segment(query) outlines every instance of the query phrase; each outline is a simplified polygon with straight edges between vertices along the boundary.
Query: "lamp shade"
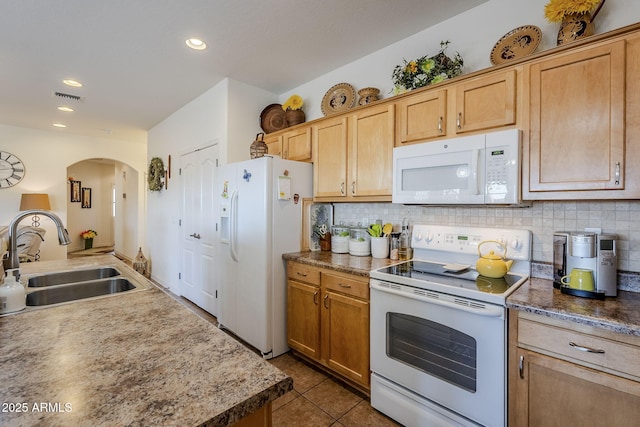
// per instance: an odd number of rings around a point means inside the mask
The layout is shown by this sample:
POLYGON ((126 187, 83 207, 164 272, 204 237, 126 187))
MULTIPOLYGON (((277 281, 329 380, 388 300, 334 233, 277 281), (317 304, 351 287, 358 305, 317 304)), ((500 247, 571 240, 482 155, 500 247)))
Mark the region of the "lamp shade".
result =
POLYGON ((20 211, 23 211, 36 209, 47 210, 51 210, 48 194, 22 194, 20 207, 20 211))

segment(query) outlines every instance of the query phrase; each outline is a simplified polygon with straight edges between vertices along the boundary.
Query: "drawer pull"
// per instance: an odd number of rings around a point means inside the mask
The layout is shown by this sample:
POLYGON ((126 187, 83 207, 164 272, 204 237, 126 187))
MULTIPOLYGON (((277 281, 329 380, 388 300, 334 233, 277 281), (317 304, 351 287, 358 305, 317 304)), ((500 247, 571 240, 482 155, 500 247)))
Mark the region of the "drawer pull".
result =
POLYGON ((573 342, 569 342, 569 345, 575 349, 585 352, 601 354, 605 354, 605 350, 591 348, 578 345, 573 342))
POLYGON ((518 367, 519 371, 519 375, 520 379, 524 379, 524 355, 521 355, 519 359, 519 363, 518 367))
POLYGON ((348 289, 352 287, 350 286, 352 285, 348 284, 339 283, 338 285, 343 288, 347 288, 348 289))
POLYGON ((298 271, 298 272, 295 273, 299 276, 306 277, 307 277, 307 274, 306 273, 302 273, 298 271))

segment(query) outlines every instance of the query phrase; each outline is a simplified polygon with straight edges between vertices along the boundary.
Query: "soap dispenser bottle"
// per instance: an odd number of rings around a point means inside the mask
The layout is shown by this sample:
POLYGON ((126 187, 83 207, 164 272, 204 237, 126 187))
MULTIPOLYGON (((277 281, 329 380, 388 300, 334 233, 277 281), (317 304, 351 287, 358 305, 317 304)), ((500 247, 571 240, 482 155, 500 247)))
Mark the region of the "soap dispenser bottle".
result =
POLYGON ((402 225, 401 233, 399 239, 398 256, 399 260, 409 260, 413 258, 413 251, 411 247, 411 235, 409 229, 409 222, 407 218, 403 218, 402 225))
POLYGON ((17 281, 13 273, 14 270, 7 270, 7 274, 2 285, 0 287, 0 314, 10 313, 22 310, 26 307, 26 292, 24 287, 21 283, 17 281))

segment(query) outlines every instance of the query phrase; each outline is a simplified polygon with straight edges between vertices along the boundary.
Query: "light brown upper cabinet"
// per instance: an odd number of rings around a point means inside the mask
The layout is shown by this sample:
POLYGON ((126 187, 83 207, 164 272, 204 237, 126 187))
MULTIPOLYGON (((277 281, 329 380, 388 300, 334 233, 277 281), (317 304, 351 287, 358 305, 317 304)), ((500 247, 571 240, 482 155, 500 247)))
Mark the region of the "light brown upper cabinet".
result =
POLYGON ((586 47, 532 63, 529 68, 530 95, 529 110, 529 139, 525 138, 523 165, 525 179, 523 183, 523 195, 528 200, 563 199, 625 198, 638 194, 637 178, 629 174, 630 160, 639 158, 637 144, 626 144, 625 129, 628 134, 632 128, 638 130, 638 115, 640 111, 637 100, 627 103, 626 97, 638 98, 640 63, 636 58, 640 53, 639 37, 627 41, 619 40, 586 47), (631 119, 626 125, 627 117, 631 119))
POLYGON ((267 154, 277 156, 282 156, 282 133, 272 133, 264 136, 264 141, 267 145, 268 150, 267 154))
POLYGON ((314 199, 325 201, 390 201, 392 188, 392 158, 395 130, 395 108, 393 102, 358 110, 352 114, 321 120, 312 126, 314 169, 314 199))
POLYGON ((310 162, 312 158, 311 126, 303 126, 297 128, 294 130, 284 132, 282 136, 282 157, 286 159, 298 161, 305 161, 310 162))
POLYGON ((397 113, 397 132, 396 145, 400 146, 409 143, 423 142, 430 139, 446 136, 447 114, 446 106, 447 94, 447 89, 436 90, 428 91, 405 97, 400 101, 396 103, 397 113))
POLYGON ((397 102, 397 146, 414 143, 427 142, 436 138, 453 137, 470 132, 515 125, 517 120, 518 69, 511 69, 473 78, 458 84, 453 84, 444 88, 429 90, 406 96, 397 102))
POLYGON ((517 71, 514 69, 490 74, 486 76, 464 82, 455 86, 455 123, 454 132, 458 134, 512 125, 516 123, 517 72, 517 71))
POLYGON ((339 117, 322 120, 312 126, 313 150, 314 165, 313 169, 314 179, 314 198, 327 198, 336 199, 345 198, 347 194, 347 172, 348 120, 346 116, 339 117))
POLYGON ((306 126, 301 126, 291 130, 283 130, 265 135, 264 140, 268 148, 268 154, 282 157, 284 159, 300 161, 311 162, 312 158, 311 125, 306 126))

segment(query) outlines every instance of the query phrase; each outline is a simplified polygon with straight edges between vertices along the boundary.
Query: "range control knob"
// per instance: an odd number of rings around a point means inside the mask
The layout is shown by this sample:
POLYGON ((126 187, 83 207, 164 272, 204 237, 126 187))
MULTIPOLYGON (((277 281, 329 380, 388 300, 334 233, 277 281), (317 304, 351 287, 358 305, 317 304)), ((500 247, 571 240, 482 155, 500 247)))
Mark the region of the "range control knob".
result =
POLYGON ((516 249, 516 250, 520 248, 521 247, 521 243, 520 242, 516 237, 515 239, 511 241, 509 245, 512 249, 516 249))
POLYGON ((418 231, 417 233, 414 233, 414 240, 419 242, 420 241, 422 240, 423 236, 423 235, 422 231, 418 231))

